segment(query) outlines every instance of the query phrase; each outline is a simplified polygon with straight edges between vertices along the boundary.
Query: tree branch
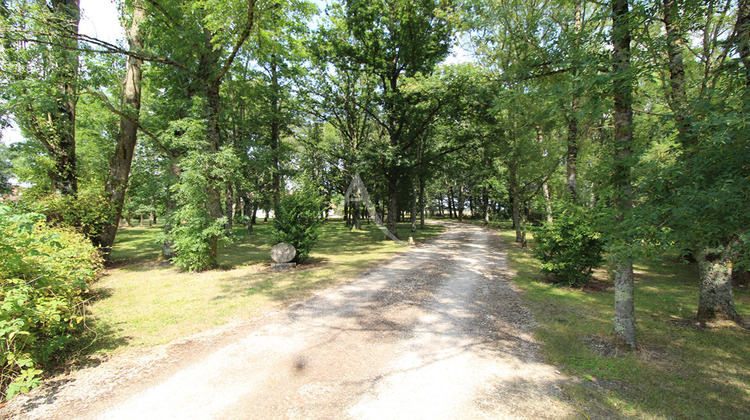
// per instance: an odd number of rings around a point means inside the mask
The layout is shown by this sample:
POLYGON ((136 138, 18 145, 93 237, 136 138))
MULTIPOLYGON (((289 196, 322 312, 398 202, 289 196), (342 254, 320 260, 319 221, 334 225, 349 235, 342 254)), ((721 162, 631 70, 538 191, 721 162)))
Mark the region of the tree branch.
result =
POLYGON ((46 36, 52 38, 60 38, 58 34, 52 34, 36 32, 18 31, 10 31, 0 35, 0 39, 8 39, 14 41, 30 42, 57 47, 63 49, 87 53, 104 54, 121 54, 146 61, 171 65, 187 71, 190 71, 186 66, 178 62, 168 59, 142 54, 128 50, 101 40, 81 34, 69 34, 63 37, 65 39, 73 39, 83 41, 105 49, 102 50, 82 47, 76 47, 60 42, 36 38, 40 36, 46 36), (6 34, 13 34, 14 36, 10 37, 6 34))
POLYGON ((159 11, 162 15, 166 17, 169 22, 174 26, 180 26, 176 21, 157 1, 153 0, 146 0, 146 1, 159 11))
POLYGON ((113 113, 128 120, 137 126, 139 130, 151 138, 159 149, 170 158, 176 158, 177 155, 165 147, 160 141, 158 137, 145 128, 132 116, 116 108, 103 93, 91 90, 92 89, 87 89, 80 93, 91 95, 101 100, 104 106, 113 113))
POLYGON ((254 13, 256 0, 250 0, 248 3, 248 12, 247 23, 232 51, 220 73, 214 82, 219 82, 226 74, 229 70, 239 50, 251 33, 254 22, 254 13))

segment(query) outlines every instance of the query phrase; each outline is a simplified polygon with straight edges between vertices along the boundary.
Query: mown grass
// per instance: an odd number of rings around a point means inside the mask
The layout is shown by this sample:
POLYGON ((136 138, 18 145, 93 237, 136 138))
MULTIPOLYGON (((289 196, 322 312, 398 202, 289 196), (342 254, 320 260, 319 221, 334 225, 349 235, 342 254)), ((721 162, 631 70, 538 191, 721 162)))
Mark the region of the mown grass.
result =
MULTIPOLYGON (((248 235, 245 227, 237 227, 232 231, 236 241, 220 249, 219 262, 221 268, 200 273, 183 272, 160 259, 161 246, 157 241, 160 231, 159 227, 134 227, 121 229, 112 255, 116 265, 95 286, 93 292, 100 297, 90 307, 98 329, 108 332, 96 350, 112 350, 132 346, 147 346, 160 344, 230 322, 246 320, 285 305, 292 301, 309 296, 315 291, 353 278, 375 264, 405 249, 403 245, 384 239, 384 235, 373 225, 363 225, 363 230, 351 231, 339 220, 327 221, 308 262, 292 270, 276 272, 270 269, 270 257, 272 222, 255 225, 254 235, 248 235)), ((444 229, 440 225, 428 225, 423 229, 411 234, 407 223, 399 226, 400 238, 412 236, 417 243, 437 235, 444 229)))
MULTIPOLYGON (((522 248, 514 243, 515 235, 506 225, 498 225, 508 252, 509 264, 516 273, 514 281, 524 292, 524 297, 539 324, 536 334, 542 343, 545 359, 565 372, 581 380, 566 385, 564 391, 589 418, 625 417, 654 419, 669 418, 741 419, 750 417, 750 333, 732 323, 720 322, 701 329, 693 320, 697 307, 698 283, 696 267, 667 259, 654 262, 641 262, 635 265, 636 279, 635 297, 639 348, 638 352, 621 352, 611 345, 614 314, 612 284, 606 270, 597 271, 598 288, 582 290, 560 287, 544 282, 530 248, 522 248)), ((735 290, 736 308, 745 316, 750 315, 750 290, 735 290)))

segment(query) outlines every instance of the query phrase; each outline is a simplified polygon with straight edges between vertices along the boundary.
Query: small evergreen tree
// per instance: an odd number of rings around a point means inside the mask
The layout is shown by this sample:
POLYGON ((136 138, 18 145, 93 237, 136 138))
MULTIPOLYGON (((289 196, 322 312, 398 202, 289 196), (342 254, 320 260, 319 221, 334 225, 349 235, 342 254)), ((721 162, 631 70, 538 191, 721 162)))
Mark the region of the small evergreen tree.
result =
POLYGON ((275 216, 273 239, 277 243, 285 242, 294 246, 297 251, 294 261, 300 263, 307 260, 314 244, 317 240, 324 220, 322 216, 323 198, 312 187, 306 186, 300 190, 296 191, 280 200, 274 210, 275 216))
POLYGON ((544 273, 551 274, 554 281, 572 286, 579 286, 587 283, 593 269, 601 266, 604 261, 602 256, 604 244, 600 238, 600 233, 593 230, 589 220, 582 213, 569 208, 555 217, 552 224, 548 223, 534 231, 538 245, 534 250, 534 256, 542 262, 541 266, 544 273))

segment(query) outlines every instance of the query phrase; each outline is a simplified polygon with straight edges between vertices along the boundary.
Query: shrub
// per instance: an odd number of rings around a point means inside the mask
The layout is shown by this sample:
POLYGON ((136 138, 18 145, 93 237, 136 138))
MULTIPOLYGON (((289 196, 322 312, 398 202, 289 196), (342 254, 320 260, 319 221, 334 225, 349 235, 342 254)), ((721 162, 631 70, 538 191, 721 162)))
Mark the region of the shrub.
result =
POLYGON ((114 217, 109 203, 100 190, 85 190, 79 192, 78 197, 64 196, 57 194, 51 194, 37 199, 29 207, 32 211, 44 214, 49 224, 57 226, 70 227, 83 234, 91 240, 96 241, 103 229, 114 217))
POLYGON ((39 376, 59 352, 67 348, 83 329, 85 294, 89 285, 97 279, 102 265, 98 252, 84 236, 69 229, 47 226, 43 215, 34 213, 14 214, 8 206, 0 206, 0 395, 7 399, 18 393, 27 391, 38 384, 39 376))
POLYGON ((275 216, 273 239, 276 243, 285 242, 295 246, 297 253, 294 261, 301 263, 308 259, 311 250, 319 235, 319 231, 324 221, 321 213, 323 199, 312 188, 305 188, 286 196, 278 203, 274 210, 275 216))
POLYGON ((552 275, 553 280, 560 283, 566 283, 571 286, 578 286, 586 284, 593 269, 602 265, 604 261, 602 255, 604 245, 600 233, 593 231, 589 220, 579 212, 574 209, 569 209, 557 215, 553 224, 545 224, 541 227, 534 230, 535 239, 538 244, 534 251, 534 256, 541 261, 542 272, 552 275))

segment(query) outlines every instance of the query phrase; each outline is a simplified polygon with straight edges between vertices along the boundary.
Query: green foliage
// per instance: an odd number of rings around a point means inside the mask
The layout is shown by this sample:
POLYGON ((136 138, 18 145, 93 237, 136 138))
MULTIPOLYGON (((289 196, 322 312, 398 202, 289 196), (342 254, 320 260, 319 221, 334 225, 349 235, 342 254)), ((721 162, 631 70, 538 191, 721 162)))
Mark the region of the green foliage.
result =
POLYGON ((218 239, 225 236, 224 226, 226 217, 212 218, 209 206, 219 205, 211 194, 211 189, 217 188, 223 190, 226 180, 230 179, 234 170, 238 165, 233 151, 229 146, 213 152, 203 138, 205 131, 205 121, 186 119, 172 124, 169 131, 176 133, 173 138, 167 139, 172 145, 183 147, 186 151, 180 161, 181 170, 178 182, 171 188, 178 205, 169 216, 168 237, 177 252, 173 262, 181 268, 190 271, 201 271, 211 268, 217 264, 211 252, 211 246, 216 246, 218 239))
POLYGON ((547 224, 533 231, 538 245, 534 250, 534 256, 541 261, 542 272, 552 274, 554 281, 566 283, 571 286, 578 286, 586 283, 593 269, 602 265, 604 261, 602 255, 604 246, 599 233, 594 231, 589 220, 580 212, 573 209, 569 209, 559 214, 555 219, 553 224, 547 224))
POLYGON ((113 216, 109 203, 100 190, 94 189, 87 189, 78 193, 77 197, 54 194, 47 195, 40 198, 34 198, 32 203, 26 203, 33 212, 44 214, 51 225, 72 228, 92 240, 96 239, 113 216))
POLYGON ((85 237, 69 229, 48 226, 44 221, 44 216, 36 213, 15 214, 8 206, 0 206, 0 394, 9 399, 15 394, 27 391, 38 384, 41 371, 59 352, 67 347, 84 328, 84 295, 89 285, 97 279, 102 265, 98 252, 85 237))
POLYGON ((275 221, 273 238, 276 243, 285 242, 294 246, 297 251, 296 262, 301 263, 307 259, 312 248, 319 236, 320 228, 324 221, 322 217, 323 200, 318 193, 311 188, 304 188, 286 196, 279 202, 275 209, 275 221))

